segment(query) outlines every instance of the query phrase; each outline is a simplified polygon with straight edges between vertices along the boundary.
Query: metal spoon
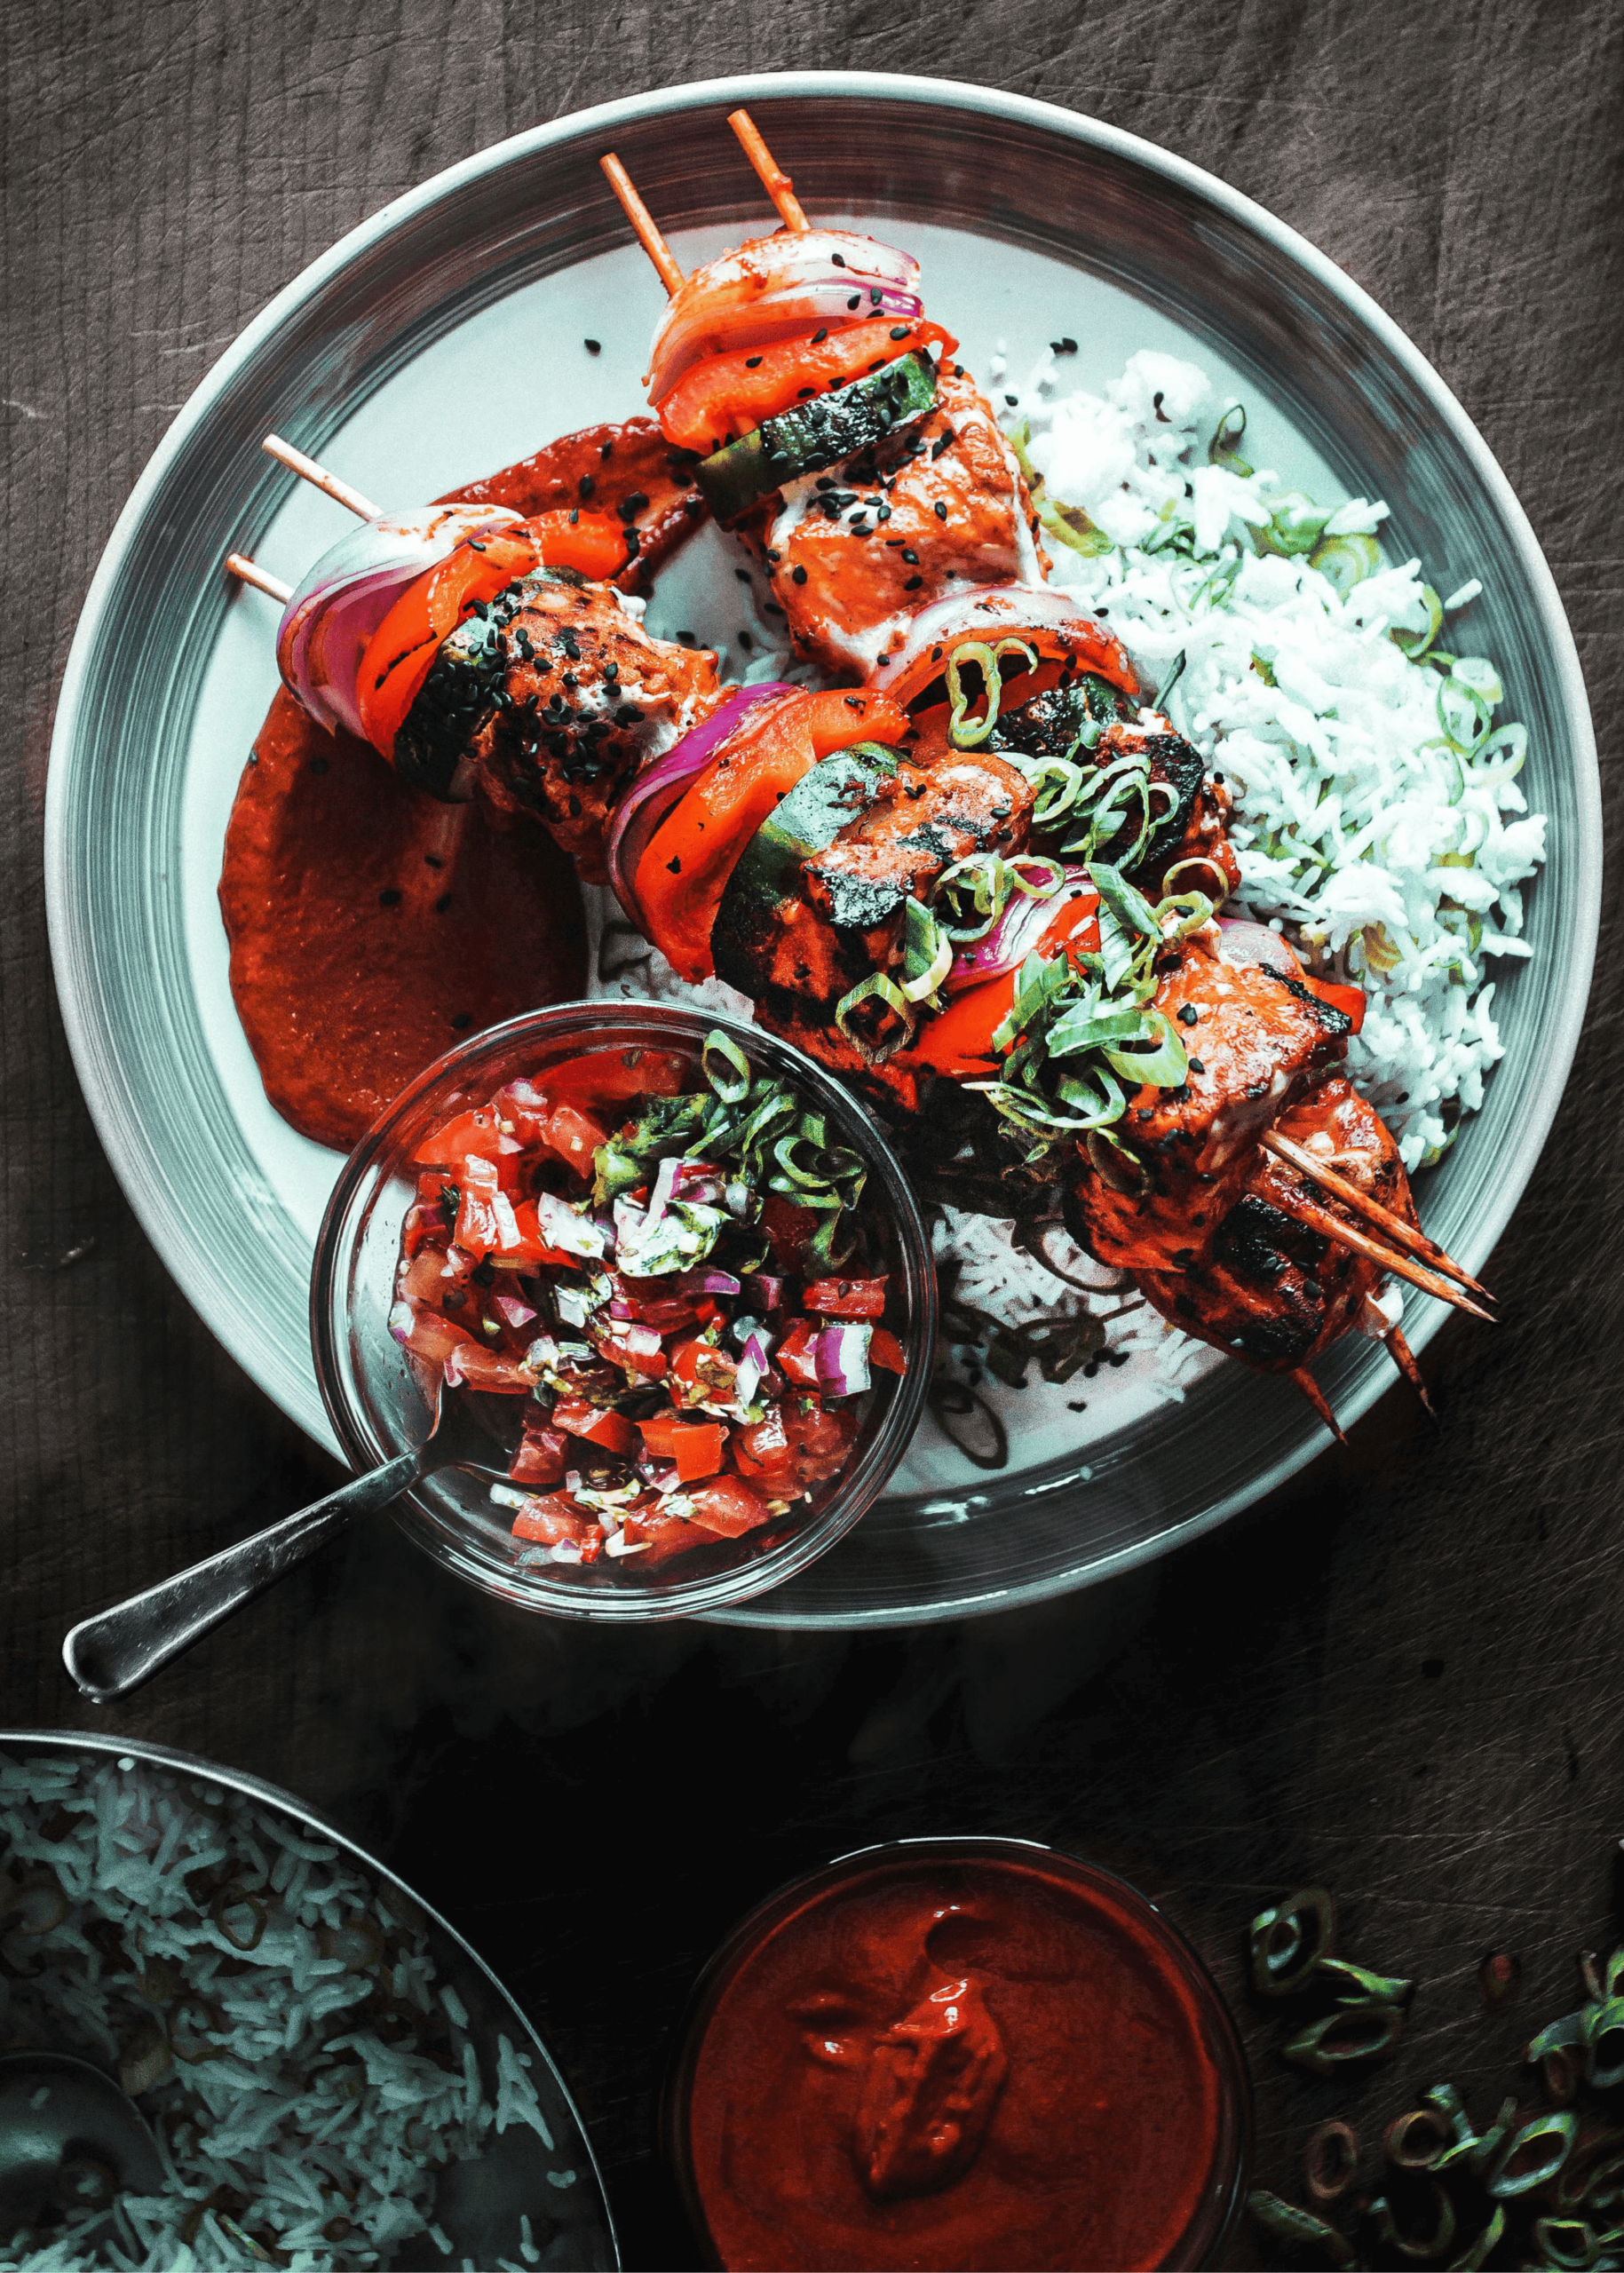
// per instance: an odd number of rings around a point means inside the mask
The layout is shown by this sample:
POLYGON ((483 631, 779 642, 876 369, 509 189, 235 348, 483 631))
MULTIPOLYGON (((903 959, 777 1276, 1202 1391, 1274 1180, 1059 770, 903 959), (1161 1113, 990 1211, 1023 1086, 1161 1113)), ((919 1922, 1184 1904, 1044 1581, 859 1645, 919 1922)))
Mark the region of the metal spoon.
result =
POLYGON ((506 1471, 491 1465, 493 1441, 454 1391, 442 1393, 435 1424, 423 1445, 353 1479, 319 1501, 73 1628, 63 1643, 63 1663, 82 1693, 97 1703, 125 1696, 324 1546, 357 1517, 376 1512, 440 1469, 459 1464, 501 1478, 506 1471))
POLYGON ((139 2111, 115 2080, 87 2060, 56 2052, 23 2051, 0 2055, 0 2236, 36 2225, 49 2212, 109 2206, 118 2194, 156 2195, 164 2184, 164 2174, 155 2142, 139 2111))

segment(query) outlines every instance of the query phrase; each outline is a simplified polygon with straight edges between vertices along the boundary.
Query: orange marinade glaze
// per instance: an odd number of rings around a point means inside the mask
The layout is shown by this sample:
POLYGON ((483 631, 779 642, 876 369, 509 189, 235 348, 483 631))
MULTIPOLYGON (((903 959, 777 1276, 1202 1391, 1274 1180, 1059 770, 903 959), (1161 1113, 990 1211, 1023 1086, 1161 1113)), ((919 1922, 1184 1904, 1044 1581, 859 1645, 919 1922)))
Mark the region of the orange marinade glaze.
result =
POLYGON ((693 2178, 717 2263, 730 2269, 875 2269, 1156 2268, 1175 2253, 1212 2188, 1224 2089, 1192 1988, 1133 1910, 1096 1883, 1085 1889, 1037 1858, 891 1865, 837 1886, 815 1889, 751 1951, 723 1986, 695 2061, 686 2119, 693 2178))

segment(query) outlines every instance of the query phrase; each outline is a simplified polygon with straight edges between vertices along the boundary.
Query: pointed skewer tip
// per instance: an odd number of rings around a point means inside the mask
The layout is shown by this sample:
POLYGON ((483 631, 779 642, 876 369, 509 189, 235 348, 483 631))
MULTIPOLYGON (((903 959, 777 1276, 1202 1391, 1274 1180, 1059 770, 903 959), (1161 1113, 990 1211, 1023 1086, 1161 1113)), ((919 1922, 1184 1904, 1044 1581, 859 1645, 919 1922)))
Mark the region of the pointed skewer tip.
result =
POLYGON ((274 432, 263 438, 262 450, 365 521, 382 519, 382 511, 363 495, 274 432))
POLYGON ((794 194, 792 178, 780 168, 747 110, 741 108, 730 115, 727 123, 733 131, 786 227, 796 234, 804 233, 810 226, 804 211, 794 194))

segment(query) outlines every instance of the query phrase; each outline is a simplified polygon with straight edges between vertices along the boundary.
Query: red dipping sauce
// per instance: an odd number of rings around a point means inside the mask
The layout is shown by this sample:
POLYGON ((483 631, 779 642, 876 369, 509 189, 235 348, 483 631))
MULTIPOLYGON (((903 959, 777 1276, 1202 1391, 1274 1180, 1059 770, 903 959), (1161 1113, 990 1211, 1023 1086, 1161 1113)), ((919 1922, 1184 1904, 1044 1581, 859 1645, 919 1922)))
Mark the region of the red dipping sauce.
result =
POLYGON ((961 1839, 899 1842, 845 1857, 775 1896, 734 1932, 702 1978, 666 2100, 668 2145, 690 2215, 716 2266, 726 2268, 991 2269, 1192 2267, 1215 2261, 1242 2199, 1249 2144, 1249 2095, 1243 2056, 1216 1990, 1187 1945, 1145 1899, 1105 1872, 1023 1841, 961 1839))

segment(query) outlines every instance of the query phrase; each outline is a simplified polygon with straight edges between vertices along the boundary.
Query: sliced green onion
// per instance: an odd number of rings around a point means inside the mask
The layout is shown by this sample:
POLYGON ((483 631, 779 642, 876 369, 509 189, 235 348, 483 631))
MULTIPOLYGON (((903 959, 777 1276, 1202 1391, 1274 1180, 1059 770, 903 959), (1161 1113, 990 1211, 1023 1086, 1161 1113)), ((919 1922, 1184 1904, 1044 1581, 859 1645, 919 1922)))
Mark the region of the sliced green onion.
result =
POLYGON ((1390 630, 1389 638, 1411 660, 1418 662, 1426 657, 1444 623, 1444 611, 1438 595, 1430 585, 1422 586, 1422 598, 1428 610, 1428 622, 1422 631, 1412 632, 1398 629, 1390 630))
POLYGON ((1500 2149, 1485 2182, 1489 2194, 1501 2200, 1534 2190, 1556 2176, 1571 2152, 1578 2130, 1578 2117, 1569 2109, 1539 2115, 1515 2132, 1500 2149))
POLYGON ((1505 2213, 1502 2206, 1496 2204, 1492 2218, 1467 2250, 1451 2261, 1450 2273, 1480 2273, 1488 2257, 1501 2238, 1505 2226, 1505 2213))
POLYGON ((1092 863, 1087 870, 1103 904, 1110 908, 1124 929, 1144 937, 1161 939, 1155 911, 1145 899, 1112 864, 1092 863))
POLYGON ((1406 2024, 1402 2008, 1388 2004, 1370 2004, 1355 2007, 1341 2007, 1299 2031, 1281 2049, 1285 2059, 1319 2076, 1335 2076, 1346 2069, 1383 2057, 1394 2049, 1406 2024))
POLYGON ((909 896, 905 904, 904 971, 903 994, 910 1002, 931 1002, 954 967, 954 942, 922 903, 909 896))
POLYGON ((1136 1004, 1113 1008, 1096 999, 1086 999, 1067 1010, 1050 1030, 1045 1039, 1050 1057, 1073 1055, 1106 1044, 1152 1039, 1145 1012, 1136 1004))
POLYGON ((852 745, 842 752, 843 756, 860 760, 884 772, 894 773, 903 760, 903 754, 891 747, 874 741, 864 741, 852 745))
POLYGON ((751 1081, 750 1064, 736 1042, 719 1030, 713 1030, 703 1041, 701 1061, 708 1082, 725 1105, 737 1105, 748 1096, 751 1081), (726 1071, 718 1070, 717 1059, 726 1071))
POLYGON ((1353 2245, 1340 2230, 1310 2212, 1291 2204, 1266 2190, 1257 2189, 1248 2194, 1248 2208, 1254 2218, 1269 2231, 1283 2240, 1318 2248, 1332 2266, 1350 2269, 1357 2262, 1353 2245))
POLYGON ((1234 401, 1224 410, 1208 445, 1208 462, 1244 479, 1254 473, 1253 466, 1238 454, 1247 428, 1247 412, 1243 404, 1234 401))
POLYGON ((1323 1957, 1316 1963, 1315 1984, 1351 1992, 1341 1995, 1338 2001, 1344 2006, 1368 2003, 1407 2004, 1414 1991, 1414 1980, 1378 1975, 1350 1961, 1334 1957, 1323 1957))
POLYGON ((1155 712, 1164 714, 1166 701, 1176 685, 1185 669, 1187 658, 1186 651, 1181 650, 1156 693, 1150 707, 1155 712))
POLYGON ((997 720, 1002 693, 1001 657, 1016 653, 1025 657, 1028 669, 1036 669, 1038 660, 1035 651, 1018 638, 1005 638, 994 643, 967 640, 955 648, 947 660, 946 674, 951 707, 947 737, 955 748, 969 749, 983 743, 997 720), (969 700, 962 687, 962 668, 971 661, 981 670, 986 708, 980 718, 969 718, 969 700))
POLYGON ((1364 532, 1323 538, 1309 552, 1309 565, 1324 574, 1341 598, 1345 598, 1357 584, 1375 572, 1381 565, 1380 549, 1374 536, 1364 532))
POLYGON ((1188 1055, 1172 1021, 1159 1009, 1147 1012, 1152 1039, 1158 1046, 1145 1049, 1103 1044, 1105 1057, 1124 1081, 1167 1089, 1180 1088, 1187 1076, 1188 1055))
POLYGON ((1313 1887, 1299 1890, 1256 1915, 1250 1924, 1250 1948, 1253 1986, 1263 1995, 1288 1995, 1303 1985, 1320 1960, 1332 1954, 1335 1936, 1335 1909, 1332 1897, 1324 1888, 1313 1887))
POLYGON ((842 1035, 870 1066, 883 1064, 912 1038, 917 1017, 913 1004, 888 975, 874 971, 848 992, 836 1009, 836 1024, 842 1035), (871 1042, 851 1024, 859 1009, 870 1001, 876 1002, 897 1017, 899 1026, 877 1042, 871 1042))
POLYGON ((1360 2150, 1357 2133, 1348 2122, 1335 2118, 1319 2124, 1309 2136, 1304 2148, 1304 2179, 1310 2196, 1323 2208, 1340 2199, 1351 2189, 1358 2174, 1360 2150))

